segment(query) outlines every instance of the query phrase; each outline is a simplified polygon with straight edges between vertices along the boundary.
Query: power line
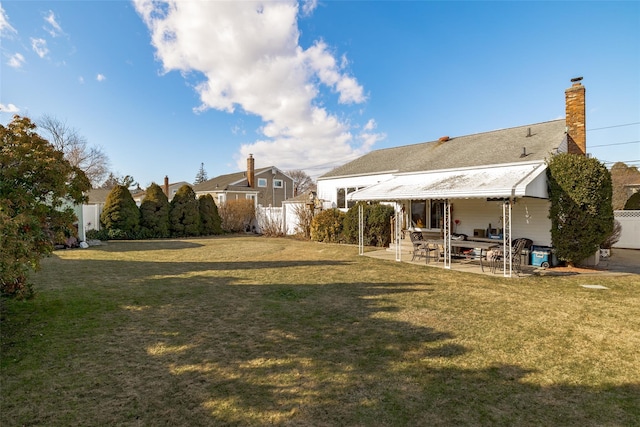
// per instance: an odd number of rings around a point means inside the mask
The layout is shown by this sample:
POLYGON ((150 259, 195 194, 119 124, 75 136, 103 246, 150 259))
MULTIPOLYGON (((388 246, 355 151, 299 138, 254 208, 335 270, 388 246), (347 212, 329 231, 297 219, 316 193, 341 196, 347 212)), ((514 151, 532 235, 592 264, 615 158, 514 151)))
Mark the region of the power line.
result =
POLYGON ((615 125, 604 127, 589 129, 585 130, 588 131, 593 131, 607 129, 615 128, 619 127, 623 127, 627 126, 636 125, 640 124, 640 122, 632 122, 634 123, 629 123, 625 124, 615 125))
POLYGON ((602 147, 612 146, 621 145, 632 144, 636 143, 640 143, 640 140, 635 140, 637 141, 632 141, 617 143, 606 144, 598 145, 590 145, 589 148, 602 147))

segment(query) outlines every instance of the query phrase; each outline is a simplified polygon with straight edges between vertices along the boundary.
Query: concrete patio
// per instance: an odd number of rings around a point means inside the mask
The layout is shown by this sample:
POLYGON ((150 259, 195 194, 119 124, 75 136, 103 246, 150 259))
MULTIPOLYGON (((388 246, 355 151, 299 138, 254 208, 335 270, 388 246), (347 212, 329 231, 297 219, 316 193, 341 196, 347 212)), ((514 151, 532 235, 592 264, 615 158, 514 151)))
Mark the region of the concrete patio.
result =
MULTIPOLYGON (((635 274, 640 275, 640 250, 626 249, 613 249, 611 257, 601 260, 597 268, 563 267, 543 268, 530 265, 522 265, 522 272, 517 276, 514 271, 512 278, 525 277, 536 275, 555 275, 559 276, 580 274, 585 275, 622 275, 635 274)), ((504 276, 501 270, 492 273, 485 260, 483 272, 478 260, 452 259, 451 270, 500 277, 504 276)), ((431 268, 444 268, 444 262, 431 260, 428 264, 423 258, 412 261, 411 247, 410 242, 405 243, 403 239, 401 250, 401 262, 404 262, 431 268)), ((374 248, 365 248, 364 256, 387 261, 396 262, 395 249, 393 245, 389 248, 382 249, 374 248)))

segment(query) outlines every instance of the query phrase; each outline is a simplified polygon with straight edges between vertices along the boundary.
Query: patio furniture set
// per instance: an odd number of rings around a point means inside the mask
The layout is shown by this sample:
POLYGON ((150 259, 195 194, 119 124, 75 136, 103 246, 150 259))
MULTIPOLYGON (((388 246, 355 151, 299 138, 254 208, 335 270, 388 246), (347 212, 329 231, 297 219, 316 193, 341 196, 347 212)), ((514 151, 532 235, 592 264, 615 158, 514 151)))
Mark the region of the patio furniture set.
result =
MULTIPOLYGON (((503 250, 503 241, 498 239, 490 239, 476 238, 472 240, 465 239, 451 239, 450 247, 455 248, 456 252, 452 254, 452 258, 470 261, 478 260, 482 271, 483 271, 487 262, 492 274, 501 269, 504 262, 505 254, 503 250)), ((411 231, 410 236, 412 244, 412 261, 418 258, 424 258, 427 264, 432 260, 437 262, 444 258, 443 250, 444 244, 444 239, 426 238, 421 232, 411 231)), ((517 274, 521 274, 521 254, 523 250, 531 248, 532 240, 524 238, 514 239, 510 247, 512 267, 513 271, 517 274)))

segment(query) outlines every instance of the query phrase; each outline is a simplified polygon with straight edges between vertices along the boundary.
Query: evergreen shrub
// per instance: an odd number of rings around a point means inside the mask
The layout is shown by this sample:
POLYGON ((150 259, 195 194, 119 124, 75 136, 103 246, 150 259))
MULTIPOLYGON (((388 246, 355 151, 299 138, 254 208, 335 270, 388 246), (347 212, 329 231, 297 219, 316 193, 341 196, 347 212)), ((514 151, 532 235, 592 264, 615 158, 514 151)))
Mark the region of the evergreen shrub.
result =
POLYGON ((157 183, 153 183, 147 188, 145 196, 140 206, 140 222, 141 228, 140 237, 145 238, 162 238, 169 237, 170 233, 169 224, 169 214, 170 206, 167 197, 161 187, 157 183))
POLYGON ((558 258, 574 265, 594 254, 613 230, 614 221, 612 203, 612 183, 610 173, 606 167, 596 159, 574 154, 561 153, 549 159, 547 172, 551 207, 549 213, 552 224, 551 237, 558 258))
POLYGON ((185 184, 177 191, 170 203, 170 212, 169 214, 171 235, 175 237, 181 237, 198 236, 200 232, 200 216, 198 204, 195 193, 191 187, 185 184))
POLYGON ((346 214, 337 209, 330 209, 321 212, 315 216, 311 222, 311 239, 318 242, 335 243, 339 243, 344 242, 345 239, 343 233, 343 224, 346 214))
POLYGON ((376 203, 368 204, 364 202, 357 202, 359 203, 349 209, 345 216, 343 233, 346 242, 354 244, 358 243, 359 226, 359 206, 363 206, 363 217, 364 229, 363 231, 364 245, 383 247, 389 245, 391 238, 391 231, 390 220, 394 213, 393 206, 376 203))
POLYGON ((132 196, 127 187, 120 185, 116 185, 108 195, 102 212, 100 218, 101 225, 108 230, 118 230, 117 234, 115 231, 110 235, 122 237, 112 237, 115 238, 127 238, 126 236, 137 234, 139 228, 140 212, 132 196))

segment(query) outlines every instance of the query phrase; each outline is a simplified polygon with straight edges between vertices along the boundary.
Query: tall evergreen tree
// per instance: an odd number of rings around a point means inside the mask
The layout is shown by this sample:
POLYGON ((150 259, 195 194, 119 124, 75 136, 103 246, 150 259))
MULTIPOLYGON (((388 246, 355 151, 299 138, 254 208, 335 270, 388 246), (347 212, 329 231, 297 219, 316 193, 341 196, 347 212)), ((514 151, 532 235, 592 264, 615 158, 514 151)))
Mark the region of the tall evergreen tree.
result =
POLYGON ((197 236, 200 232, 200 216, 198 203, 193 190, 189 185, 183 185, 176 193, 170 203, 170 229, 172 236, 178 237, 197 236))
POLYGON ((122 185, 116 185, 108 195, 100 218, 101 224, 109 231, 112 238, 126 238, 130 237, 137 232, 139 227, 140 213, 138 208, 128 188, 122 185))
POLYGON ((140 224, 145 235, 152 237, 167 237, 170 235, 169 220, 169 214, 170 206, 167 197, 161 187, 157 183, 152 183, 146 190, 146 194, 140 206, 140 224))
POLYGON ((194 183, 195 184, 199 184, 208 180, 207 172, 205 171, 204 167, 204 163, 201 163, 200 169, 199 170, 195 178, 194 183))

